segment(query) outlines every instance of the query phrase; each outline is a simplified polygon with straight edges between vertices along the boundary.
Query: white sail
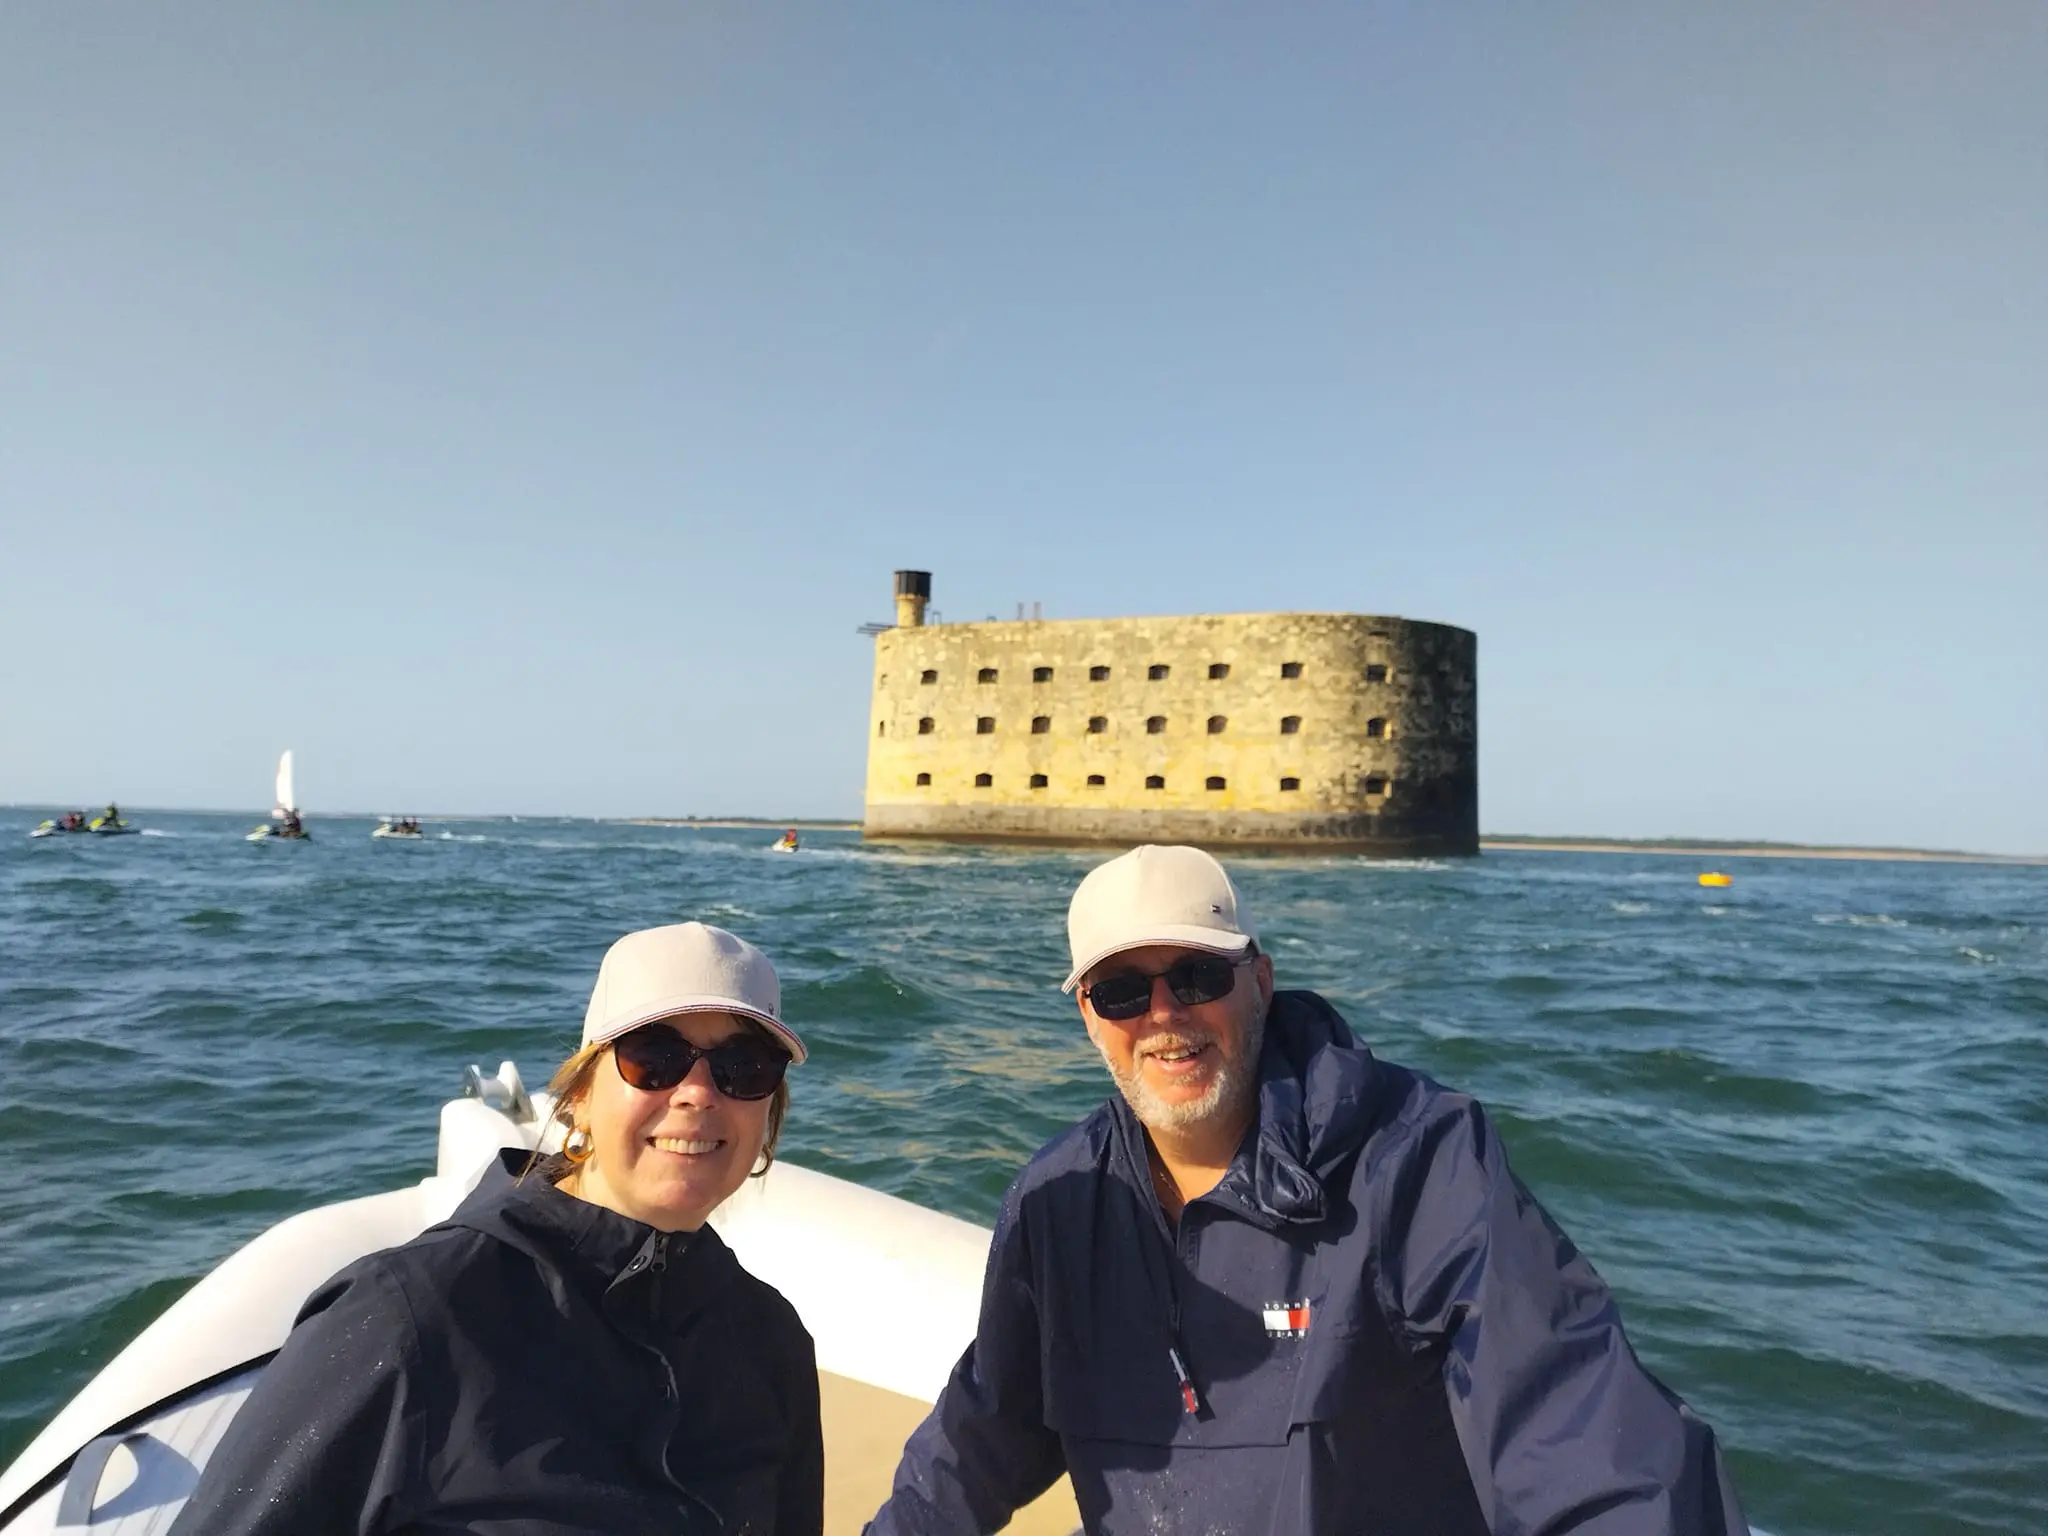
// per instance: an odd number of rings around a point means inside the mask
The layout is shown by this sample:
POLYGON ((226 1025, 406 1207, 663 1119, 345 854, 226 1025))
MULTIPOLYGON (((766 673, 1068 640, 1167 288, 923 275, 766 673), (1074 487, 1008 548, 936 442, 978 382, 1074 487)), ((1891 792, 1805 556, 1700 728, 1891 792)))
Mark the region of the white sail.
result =
POLYGON ((297 809, 295 797, 293 773, 293 752, 288 748, 280 756, 275 783, 275 803, 272 813, 274 817, 281 817, 297 809))

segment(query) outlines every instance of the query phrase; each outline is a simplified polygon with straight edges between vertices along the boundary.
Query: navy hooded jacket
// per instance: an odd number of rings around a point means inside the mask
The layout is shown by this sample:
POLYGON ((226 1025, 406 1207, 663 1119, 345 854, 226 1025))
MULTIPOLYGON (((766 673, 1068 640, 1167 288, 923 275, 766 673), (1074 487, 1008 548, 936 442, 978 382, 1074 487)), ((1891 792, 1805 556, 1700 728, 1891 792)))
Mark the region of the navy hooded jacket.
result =
POLYGON ((1007 1191, 990 1252, 978 1329, 932 1413, 913 1435, 871 1536, 946 1536, 989 1531, 1067 1471, 1089 1533, 1342 1533, 1348 1536, 1740 1536, 1748 1531, 1712 1433, 1635 1360, 1608 1288, 1516 1179, 1477 1102, 1372 1056, 1319 996, 1285 991, 1273 998, 1261 1061, 1258 1120, 1221 1182, 1169 1226, 1151 1190, 1142 1129, 1120 1096, 1044 1147, 1007 1191))
POLYGON ((309 1298, 293 1331, 233 1420, 173 1528, 177 1536, 455 1536, 817 1536, 822 1527, 823 1459, 813 1341, 781 1293, 747 1273, 712 1229, 669 1234, 557 1190, 541 1176, 514 1178, 527 1154, 509 1150, 447 1222, 346 1268, 309 1298))

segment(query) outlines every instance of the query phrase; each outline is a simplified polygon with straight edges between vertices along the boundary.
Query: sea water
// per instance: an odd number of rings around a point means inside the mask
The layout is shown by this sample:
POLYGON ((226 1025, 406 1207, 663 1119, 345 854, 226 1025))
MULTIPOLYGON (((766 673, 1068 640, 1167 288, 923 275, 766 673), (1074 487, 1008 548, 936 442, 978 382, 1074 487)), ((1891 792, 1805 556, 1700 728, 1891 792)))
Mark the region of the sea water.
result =
MULTIPOLYGON (((1752 1517, 1784 1536, 2048 1532, 2048 868, 1721 858, 1733 885, 1702 890, 1699 861, 1665 856, 1512 852, 1459 861, 1247 856, 1230 862, 1283 983, 1323 991, 1375 1049, 1484 1099, 1520 1173, 1616 1289, 1638 1354, 1721 1432, 1752 1517)), ((27 839, 40 811, 0 814, 0 1323, 0 1465, 138 1329, 233 1248, 292 1211, 417 1180, 432 1167, 436 1112, 467 1063, 513 1058, 536 1086, 576 1042, 586 992, 607 942, 631 928, 695 917, 734 929, 773 956, 812 1060, 794 1071, 789 1158, 985 1224, 1020 1162, 1108 1089, 1061 980, 1066 897, 1099 853, 863 843, 853 834, 810 833, 797 857, 769 852, 776 829, 665 828, 559 821, 429 822, 423 841, 370 840, 371 821, 312 820, 310 844, 247 844, 245 818, 143 813, 143 837, 27 839)))

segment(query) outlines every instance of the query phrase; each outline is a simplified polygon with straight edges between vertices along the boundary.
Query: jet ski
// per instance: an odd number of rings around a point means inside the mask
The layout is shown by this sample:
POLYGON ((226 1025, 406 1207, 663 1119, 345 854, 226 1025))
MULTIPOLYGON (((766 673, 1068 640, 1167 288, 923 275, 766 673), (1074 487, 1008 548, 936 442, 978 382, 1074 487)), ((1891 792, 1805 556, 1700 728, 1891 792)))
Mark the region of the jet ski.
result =
POLYGON ((89 824, 87 829, 93 834, 101 836, 135 835, 140 829, 121 819, 112 819, 102 816, 94 818, 89 824))
POLYGON ((28 834, 33 838, 45 838, 53 836, 89 833, 95 829, 94 824, 88 822, 83 813, 74 811, 59 818, 44 820, 28 834))
POLYGON ((424 834, 415 819, 383 817, 370 834, 373 838, 388 839, 423 839, 424 834))

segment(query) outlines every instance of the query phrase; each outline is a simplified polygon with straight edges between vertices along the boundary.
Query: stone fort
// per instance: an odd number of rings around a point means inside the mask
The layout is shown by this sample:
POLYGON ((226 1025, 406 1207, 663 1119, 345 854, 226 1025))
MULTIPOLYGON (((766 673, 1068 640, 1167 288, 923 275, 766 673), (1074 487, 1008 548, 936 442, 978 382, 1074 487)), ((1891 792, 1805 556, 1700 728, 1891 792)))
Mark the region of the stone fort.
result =
POLYGON ((1476 635, 1448 625, 1372 615, 1285 613, 1146 618, 926 624, 930 573, 895 573, 897 624, 877 633, 863 833, 867 836, 1338 849, 1393 855, 1478 853, 1476 635))

